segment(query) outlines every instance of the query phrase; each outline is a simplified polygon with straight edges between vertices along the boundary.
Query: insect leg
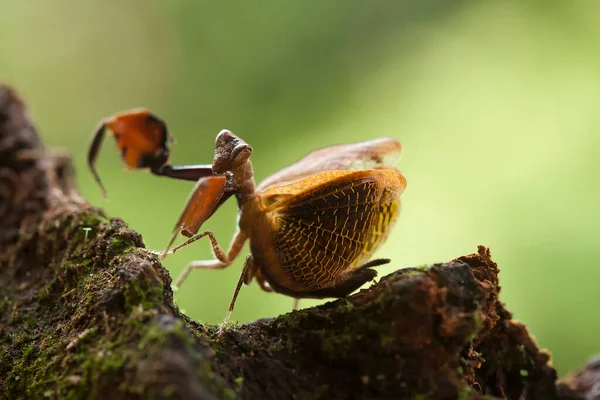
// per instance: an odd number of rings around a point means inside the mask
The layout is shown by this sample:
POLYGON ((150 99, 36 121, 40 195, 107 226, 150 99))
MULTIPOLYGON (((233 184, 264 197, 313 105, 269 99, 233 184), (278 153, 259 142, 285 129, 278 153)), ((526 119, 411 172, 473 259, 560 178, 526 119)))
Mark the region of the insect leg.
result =
POLYGON ((166 164, 156 168, 151 168, 151 171, 154 175, 183 180, 192 181, 197 181, 201 178, 211 176, 213 176, 212 165, 189 165, 175 166, 166 164))
POLYGON ((218 259, 226 258, 225 254, 223 250, 218 243, 212 231, 205 231, 187 240, 181 244, 163 253, 163 257, 174 253, 184 247, 208 235, 210 240, 213 248, 215 250, 215 254, 218 259), (223 255, 220 258, 219 255, 223 255))
MULTIPOLYGON (((188 240, 188 242, 197 240, 205 236, 209 236, 214 254, 215 252, 216 259, 212 260, 194 261, 188 264, 176 280, 175 285, 176 287, 180 287, 191 271, 195 269, 221 269, 230 265, 242 249, 247 237, 244 233, 238 230, 234 236, 229 248, 227 255, 219 244, 211 231, 204 232, 188 240)), ((181 247, 181 245, 173 249, 173 251, 181 247)))
POLYGON ((107 192, 103 184, 95 167, 95 162, 102 144, 105 134, 105 122, 103 119, 93 135, 88 154, 88 165, 90 169, 95 180, 101 189, 103 195, 106 199, 108 196, 107 192))
POLYGON ((228 264, 216 259, 212 260, 196 261, 189 263, 178 277, 175 282, 175 287, 179 288, 185 280, 191 271, 195 269, 220 269, 224 268, 228 266, 228 264))
POLYGON ((220 204, 222 199, 224 198, 226 177, 222 176, 207 176, 209 177, 200 178, 197 182, 186 202, 183 210, 176 224, 171 238, 163 255, 163 259, 167 255, 170 248, 180 232, 183 236, 191 237, 198 232, 202 225, 213 213, 220 204))
POLYGON ((229 320, 231 315, 234 308, 235 303, 240 290, 243 283, 249 279, 247 278, 252 276, 256 270, 256 265, 252 256, 253 255, 248 255, 245 261, 244 267, 241 274, 237 284, 229 307, 228 312, 225 318, 221 324, 218 330, 218 334, 221 334, 225 326, 229 320))
MULTIPOLYGON (((254 275, 261 289, 266 292, 273 292, 274 290, 264 278, 260 269, 260 268, 257 267, 255 272, 254 275)), ((245 281, 246 285, 250 283, 253 276, 247 276, 247 280, 245 281)))

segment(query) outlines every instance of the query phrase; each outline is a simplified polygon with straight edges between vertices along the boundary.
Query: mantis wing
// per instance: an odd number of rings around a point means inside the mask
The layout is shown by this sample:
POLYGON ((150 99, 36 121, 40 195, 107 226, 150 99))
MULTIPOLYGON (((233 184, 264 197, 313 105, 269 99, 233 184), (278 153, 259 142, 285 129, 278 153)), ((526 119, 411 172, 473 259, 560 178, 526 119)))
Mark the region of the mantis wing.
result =
POLYGON ((405 177, 396 169, 389 166, 375 169, 355 171, 346 170, 324 171, 292 183, 273 186, 260 194, 260 205, 275 228, 273 241, 281 267, 297 282, 301 282, 315 290, 334 285, 338 276, 364 264, 385 239, 398 217, 400 208, 400 197, 406 185, 405 177))
POLYGON ((313 151, 293 164, 266 178, 257 188, 257 193, 274 185, 298 180, 318 172, 334 170, 356 170, 371 169, 383 166, 392 166, 396 164, 401 156, 402 148, 398 140, 391 138, 381 138, 368 141, 330 146, 313 151))

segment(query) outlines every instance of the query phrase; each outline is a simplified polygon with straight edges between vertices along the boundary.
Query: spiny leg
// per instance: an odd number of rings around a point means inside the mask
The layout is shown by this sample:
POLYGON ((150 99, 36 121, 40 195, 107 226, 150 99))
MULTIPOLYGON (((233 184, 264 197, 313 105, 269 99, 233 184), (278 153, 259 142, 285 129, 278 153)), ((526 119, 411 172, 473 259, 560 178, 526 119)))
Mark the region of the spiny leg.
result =
POLYGON ((165 260, 167 256, 173 254, 182 248, 208 235, 216 257, 220 260, 227 259, 224 251, 216 239, 212 231, 205 231, 190 238, 184 242, 174 248, 170 248, 172 240, 166 250, 154 250, 146 249, 150 254, 160 255, 161 262, 165 260))
POLYGON ((174 286, 177 288, 181 287, 182 284, 185 280, 191 271, 195 269, 221 269, 226 267, 230 264, 228 264, 216 259, 212 260, 194 261, 189 263, 178 277, 175 282, 174 286))
POLYGON ((214 251, 215 249, 215 256, 220 260, 227 257, 225 253, 218 243, 212 231, 206 231, 192 237, 179 245, 169 250, 162 252, 162 259, 166 258, 166 256, 174 253, 184 247, 208 235, 214 251))
POLYGON ((243 269, 235 289, 228 311, 225 318, 219 327, 218 332, 219 336, 221 334, 225 326, 228 322, 232 313, 238 295, 242 285, 245 282, 251 277, 252 277, 256 270, 256 266, 253 259, 252 255, 248 255, 246 258, 243 269))
POLYGON ((228 196, 224 196, 227 178, 224 176, 206 176, 198 180, 186 202, 181 214, 176 224, 169 242, 163 255, 163 260, 180 232, 183 236, 190 237, 197 233, 203 224, 214 212, 218 207, 228 196))
MULTIPOLYGON (((247 237, 242 231, 238 230, 233 238, 228 251, 226 255, 222 248, 218 243, 212 232, 208 231, 202 233, 188 240, 189 241, 194 241, 205 236, 209 236, 213 250, 217 259, 201 261, 194 261, 188 264, 176 280, 175 285, 176 287, 180 287, 191 271, 195 269, 221 269, 230 265, 242 249, 247 237)), ((174 249, 181 248, 181 245, 174 249)))

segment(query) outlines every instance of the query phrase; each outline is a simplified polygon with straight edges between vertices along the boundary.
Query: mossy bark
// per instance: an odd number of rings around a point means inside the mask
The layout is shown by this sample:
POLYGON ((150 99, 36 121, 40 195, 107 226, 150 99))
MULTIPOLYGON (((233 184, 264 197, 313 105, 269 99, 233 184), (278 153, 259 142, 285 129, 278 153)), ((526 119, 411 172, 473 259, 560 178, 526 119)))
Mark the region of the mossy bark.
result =
MULTIPOLYGON (((556 398, 556 373, 549 364, 549 355, 539 349, 523 325, 513 320, 499 300, 498 269, 484 246, 478 252, 443 264, 399 270, 353 296, 275 318, 231 327, 218 337, 214 326, 200 325, 183 315, 174 304, 170 276, 154 256, 143 250, 142 238, 118 219, 110 219, 83 200, 74 188, 69 158, 45 150, 16 93, 0 85, 0 389, 6 399, 52 398, 141 399, 164 398, 330 399, 481 398, 488 396, 541 399, 556 398)), ((577 398, 576 389, 562 386, 562 398, 577 398)))

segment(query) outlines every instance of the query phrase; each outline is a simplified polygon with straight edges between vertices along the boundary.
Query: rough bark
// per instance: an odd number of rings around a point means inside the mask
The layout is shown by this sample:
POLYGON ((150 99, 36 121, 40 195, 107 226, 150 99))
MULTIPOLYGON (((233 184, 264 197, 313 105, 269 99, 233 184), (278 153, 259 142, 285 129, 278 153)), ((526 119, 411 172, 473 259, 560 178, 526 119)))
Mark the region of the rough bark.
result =
MULTIPOLYGON (((184 316, 174 304, 170 276, 154 255, 144 251, 141 236, 118 219, 107 219, 102 211, 89 205, 75 190, 70 160, 45 149, 15 92, 0 85, 0 388, 7 399, 44 398, 168 398, 325 399, 482 398, 486 395, 513 398, 556 399, 556 374, 546 352, 540 350, 524 326, 514 320, 499 300, 498 269, 487 248, 480 246, 478 252, 446 263, 399 270, 346 299, 241 326, 231 326, 219 337, 213 325, 201 325, 184 316)), ((560 386, 561 398, 583 398, 576 376, 560 386)))

